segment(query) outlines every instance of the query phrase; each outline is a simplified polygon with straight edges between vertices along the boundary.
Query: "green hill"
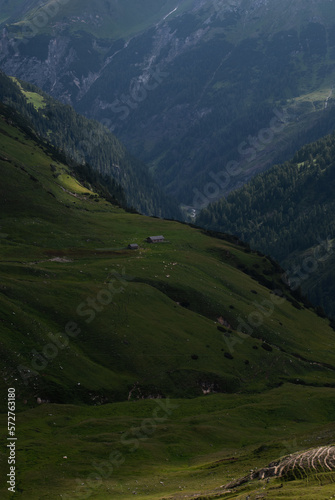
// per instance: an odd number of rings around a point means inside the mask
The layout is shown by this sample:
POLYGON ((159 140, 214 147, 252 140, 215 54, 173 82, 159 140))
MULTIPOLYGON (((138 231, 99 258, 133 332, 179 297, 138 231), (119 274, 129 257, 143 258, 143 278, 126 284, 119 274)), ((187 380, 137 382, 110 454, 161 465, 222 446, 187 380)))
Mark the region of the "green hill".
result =
MULTIPOLYGON (((282 270, 275 262, 250 250, 236 238, 212 233, 184 224, 127 212, 95 192, 95 183, 80 178, 76 169, 35 133, 29 122, 2 106, 0 126, 0 224, 1 410, 6 421, 8 387, 15 387, 17 408, 17 496, 25 499, 88 498, 171 498, 239 498, 266 490, 267 498, 277 498, 277 487, 284 498, 296 498, 297 491, 311 499, 328 499, 333 489, 334 474, 329 470, 290 482, 274 477, 269 483, 255 481, 226 492, 222 486, 247 474, 251 468, 260 468, 283 455, 334 442, 335 333, 327 320, 296 300, 281 280, 282 270), (148 244, 146 237, 163 234, 165 243, 148 244), (129 243, 138 243, 139 250, 127 250, 129 243)), ((7 449, 0 452, 2 478, 8 473, 7 449)), ((1 496, 7 498, 7 486, 2 482, 1 496)))

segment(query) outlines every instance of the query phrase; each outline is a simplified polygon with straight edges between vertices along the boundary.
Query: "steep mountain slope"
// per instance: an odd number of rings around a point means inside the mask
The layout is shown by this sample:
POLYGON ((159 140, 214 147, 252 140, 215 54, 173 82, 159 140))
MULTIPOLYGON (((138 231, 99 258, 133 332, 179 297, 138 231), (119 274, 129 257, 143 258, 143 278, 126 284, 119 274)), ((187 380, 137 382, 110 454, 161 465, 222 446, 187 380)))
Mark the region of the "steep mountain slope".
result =
POLYGON ((39 14, 34 10, 25 12, 4 30, 0 63, 7 73, 32 82, 63 101, 71 104, 79 111, 104 123, 120 137, 134 154, 149 163, 157 179, 167 192, 176 196, 179 202, 197 209, 239 186, 258 172, 277 162, 286 160, 299 147, 332 131, 335 125, 332 111, 334 74, 334 48, 335 3, 329 0, 267 1, 249 0, 143 1, 139 10, 137 2, 98 1, 93 3, 69 0, 52 13, 46 1, 39 14), (213 178, 219 173, 226 180, 213 190, 213 178), (229 161, 240 162, 232 176, 229 161))
MULTIPOLYGON (((281 281, 281 269, 275 262, 251 251, 234 237, 210 233, 184 224, 128 213, 99 196, 92 185, 84 185, 63 158, 20 119, 17 125, 18 113, 2 106, 0 126, 0 253, 0 347, 1 393, 5 396, 9 387, 15 387, 17 408, 17 495, 25 499, 88 498, 132 498, 135 493, 141 498, 218 497, 226 494, 221 486, 246 475, 250 468, 262 467, 283 455, 308 448, 331 444, 334 440, 335 333, 328 321, 297 300, 281 281), (148 244, 147 235, 164 234, 166 243, 148 244), (127 250, 128 243, 138 243, 139 250, 127 250)), ((299 479, 283 486, 283 494, 293 497, 297 489, 308 498, 328 499, 333 487, 333 471, 323 472, 322 486, 311 472, 307 483, 299 479)), ((269 484, 249 484, 229 494, 231 499, 266 488, 269 498, 274 498, 281 481, 269 484)), ((1 473, 8 474, 7 449, 0 451, 1 473)), ((0 409, 6 413, 7 405, 3 396, 0 409)), ((7 487, 1 485, 1 494, 6 499, 7 487)))
POLYGON ((19 83, 0 72, 0 100, 13 106, 29 120, 39 135, 60 149, 70 158, 83 165, 89 164, 103 176, 105 184, 111 181, 121 185, 125 193, 127 204, 146 214, 178 218, 180 213, 174 201, 166 197, 154 182, 145 165, 130 155, 124 146, 102 125, 92 120, 88 120, 74 112, 72 108, 56 101, 33 86, 23 82, 19 83))
POLYGON ((197 222, 205 227, 236 234, 255 247, 279 260, 287 272, 282 277, 296 290, 301 288, 315 304, 321 305, 330 316, 335 316, 334 300, 335 296, 334 279, 334 257, 333 242, 335 235, 334 199, 335 161, 335 135, 333 134, 306 146, 294 155, 291 161, 273 168, 255 178, 242 188, 208 207, 200 213, 197 222))

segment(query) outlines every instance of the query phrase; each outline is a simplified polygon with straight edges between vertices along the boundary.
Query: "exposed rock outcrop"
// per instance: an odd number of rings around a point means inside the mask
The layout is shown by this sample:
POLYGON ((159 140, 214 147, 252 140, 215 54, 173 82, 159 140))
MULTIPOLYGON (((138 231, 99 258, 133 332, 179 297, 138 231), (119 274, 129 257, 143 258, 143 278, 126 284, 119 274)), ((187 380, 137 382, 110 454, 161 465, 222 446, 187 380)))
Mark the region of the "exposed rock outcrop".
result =
POLYGON ((328 472, 335 471, 335 446, 325 446, 316 448, 301 452, 291 454, 271 463, 266 467, 259 470, 254 470, 248 475, 233 481, 225 485, 225 489, 235 488, 243 484, 253 480, 262 480, 273 477, 292 479, 300 479, 306 477, 311 474, 319 472, 328 472))

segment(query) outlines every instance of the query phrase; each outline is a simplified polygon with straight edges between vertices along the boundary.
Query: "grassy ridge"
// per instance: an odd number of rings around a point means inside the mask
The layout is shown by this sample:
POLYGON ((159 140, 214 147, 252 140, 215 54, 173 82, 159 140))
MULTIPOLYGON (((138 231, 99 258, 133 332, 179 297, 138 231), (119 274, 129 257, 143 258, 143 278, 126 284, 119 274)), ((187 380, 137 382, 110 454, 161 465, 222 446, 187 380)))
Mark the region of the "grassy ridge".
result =
MULTIPOLYGON (((134 158, 109 130, 100 124, 77 114, 70 106, 66 106, 55 100, 32 85, 7 77, 4 73, 0 73, 0 93, 2 102, 13 108, 23 117, 27 128, 33 127, 40 141, 46 140, 72 160, 84 170, 90 165, 94 170, 89 177, 86 173, 86 180, 90 181, 97 171, 100 176, 100 185, 108 185, 112 189, 114 198, 118 201, 120 206, 134 207, 144 214, 160 215, 164 212, 166 216, 174 218, 178 217, 179 211, 173 200, 167 198, 158 187, 148 172, 145 164, 134 158)), ((8 114, 15 124, 15 111, 8 114)), ((58 153, 58 160, 64 161, 58 153)))

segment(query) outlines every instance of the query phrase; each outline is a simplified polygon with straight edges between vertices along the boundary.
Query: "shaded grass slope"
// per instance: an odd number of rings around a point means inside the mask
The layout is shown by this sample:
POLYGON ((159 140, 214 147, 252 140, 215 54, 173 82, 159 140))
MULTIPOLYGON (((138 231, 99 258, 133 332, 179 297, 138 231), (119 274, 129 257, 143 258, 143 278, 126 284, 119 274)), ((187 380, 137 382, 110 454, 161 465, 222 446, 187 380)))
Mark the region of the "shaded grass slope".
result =
MULTIPOLYGON (((260 467, 290 452, 334 442, 334 333, 327 318, 321 318, 306 304, 297 301, 282 283, 278 264, 250 250, 236 239, 210 233, 184 224, 128 213, 104 199, 91 185, 84 185, 69 165, 54 158, 49 149, 2 114, 0 125, 1 216, 0 229, 0 341, 2 412, 7 411, 6 396, 8 386, 17 388, 17 495, 25 499, 56 498, 133 498, 134 492, 141 498, 218 497, 226 483, 245 475, 251 467, 260 467), (164 234, 165 243, 152 245, 145 242, 147 235, 164 234), (127 250, 128 243, 138 243, 139 250, 127 250)), ((2 472, 8 469, 6 450, 0 454, 2 472)), ((282 486, 288 497, 293 499, 295 484, 282 486)), ((320 483, 309 481, 306 493, 320 487, 320 483)), ((320 499, 331 491, 325 479, 320 499)), ((251 493, 258 485, 241 486, 251 493)), ((234 491, 229 498, 241 498, 234 491)))

